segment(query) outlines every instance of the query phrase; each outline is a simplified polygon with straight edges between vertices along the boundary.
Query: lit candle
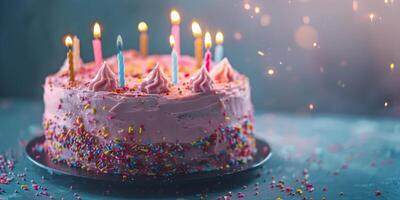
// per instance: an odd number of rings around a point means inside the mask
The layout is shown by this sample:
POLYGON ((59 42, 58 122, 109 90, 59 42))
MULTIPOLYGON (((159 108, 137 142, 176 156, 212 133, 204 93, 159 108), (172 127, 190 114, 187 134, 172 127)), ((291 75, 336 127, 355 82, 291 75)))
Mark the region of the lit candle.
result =
POLYGON ((171 29, 171 35, 173 35, 175 40, 175 44, 174 48, 176 52, 178 55, 179 56, 181 52, 180 49, 180 23, 181 19, 180 18, 180 14, 174 9, 173 9, 170 14, 171 22, 172 26, 171 29))
POLYGON ((147 35, 148 28, 147 24, 144 22, 140 22, 138 25, 138 29, 140 33, 139 43, 140 45, 140 52, 142 56, 147 56, 148 54, 148 33, 147 35))
POLYGON ((203 48, 202 31, 200 26, 197 21, 193 21, 192 24, 192 31, 194 38, 195 36, 194 47, 194 53, 196 61, 196 68, 200 68, 202 63, 203 55, 203 48))
POLYGON ((65 39, 65 45, 68 49, 67 55, 69 68, 68 67, 69 71, 70 82, 73 82, 74 80, 74 71, 73 58, 73 54, 72 49, 73 41, 71 37, 71 36, 67 35, 65 39))
POLYGON ((224 37, 222 32, 217 32, 215 39, 216 39, 216 46, 214 52, 214 56, 215 62, 219 62, 223 59, 224 53, 224 49, 222 44, 224 40, 224 37))
POLYGON ((169 40, 172 51, 171 54, 171 70, 172 80, 172 84, 175 85, 178 83, 178 58, 177 53, 174 47, 175 47, 176 42, 174 36, 172 35, 170 35, 169 40))
POLYGON ((205 45, 206 50, 207 49, 204 57, 205 61, 204 60, 205 66, 208 72, 210 72, 211 68, 211 63, 212 65, 211 61, 212 57, 210 50, 211 46, 212 48, 212 43, 211 36, 210 32, 206 32, 205 35, 204 41, 205 45))
POLYGON ((79 68, 81 63, 80 50, 80 41, 78 37, 76 36, 74 36, 73 39, 73 59, 74 57, 73 62, 75 67, 78 68, 79 68))
POLYGON ((125 87, 124 70, 124 57, 122 51, 123 45, 123 41, 121 35, 118 35, 116 43, 118 51, 117 55, 117 59, 119 68, 119 87, 121 88, 125 87))
POLYGON ((99 23, 96 22, 93 27, 93 36, 94 38, 92 42, 94 55, 94 58, 96 66, 99 67, 102 65, 103 61, 102 51, 101 34, 101 29, 99 23))

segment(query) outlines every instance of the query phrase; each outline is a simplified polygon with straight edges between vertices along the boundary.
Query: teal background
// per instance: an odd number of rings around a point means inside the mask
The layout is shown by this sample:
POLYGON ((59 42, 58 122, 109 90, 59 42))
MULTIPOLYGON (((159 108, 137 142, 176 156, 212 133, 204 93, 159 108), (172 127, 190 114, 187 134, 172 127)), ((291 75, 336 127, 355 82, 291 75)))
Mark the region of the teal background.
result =
POLYGON ((381 1, 359 1, 359 11, 352 11, 352 0, 332 0, 320 1, 314 0, 266 1, 218 0, 206 0, 198 1, 176 0, 169 1, 149 0, 144 1, 128 0, 109 1, 105 0, 72 0, 64 1, 42 0, 38 1, 26 0, 1 0, 0 8, 0 97, 5 98, 41 99, 43 82, 46 75, 56 72, 63 62, 66 50, 62 42, 63 36, 68 33, 80 36, 82 57, 86 61, 92 60, 91 37, 91 26, 94 21, 100 21, 104 29, 103 35, 104 55, 109 56, 115 53, 115 41, 118 34, 123 35, 126 48, 138 48, 137 22, 144 20, 150 25, 150 54, 169 53, 168 36, 170 27, 168 18, 170 9, 175 6, 182 14, 182 52, 192 54, 193 44, 190 26, 191 19, 198 19, 205 29, 215 32, 222 29, 225 33, 225 53, 236 69, 250 77, 255 107, 259 110, 302 113, 309 112, 308 105, 315 104, 314 112, 380 115, 397 115, 400 100, 399 89, 400 27, 397 22, 400 16, 398 1, 388 5, 381 1), (310 16, 310 24, 318 33, 318 48, 307 50, 299 47, 294 39, 295 30, 304 25, 302 17, 310 16), (269 26, 260 26, 260 20, 263 15, 268 15, 272 21, 269 26), (275 74, 272 78, 266 74, 268 68, 275 68, 275 74), (377 16, 373 24, 368 17, 371 12, 377 16), (251 10, 247 11, 243 7, 243 2, 249 2, 251 10), (261 9, 261 14, 255 14, 253 10, 256 5, 261 9), (236 32, 241 33, 242 39, 237 41, 234 37, 236 32), (391 72, 389 68, 389 63, 396 63, 396 68, 391 72), (265 52, 264 56, 259 56, 258 51, 265 52), (386 100, 389 106, 383 107, 386 100))

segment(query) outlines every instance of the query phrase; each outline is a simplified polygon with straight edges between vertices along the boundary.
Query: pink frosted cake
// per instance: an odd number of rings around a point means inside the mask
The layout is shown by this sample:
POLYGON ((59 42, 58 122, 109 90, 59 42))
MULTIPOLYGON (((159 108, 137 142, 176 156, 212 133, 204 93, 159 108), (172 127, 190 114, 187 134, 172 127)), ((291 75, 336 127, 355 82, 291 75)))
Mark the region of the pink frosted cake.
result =
POLYGON ((196 69, 194 57, 182 56, 180 62, 179 83, 175 85, 170 84, 170 56, 155 56, 141 57, 136 51, 125 51, 125 73, 126 87, 118 88, 118 68, 116 56, 107 59, 101 67, 95 67, 93 63, 81 64, 75 67, 75 83, 69 84, 68 73, 64 67, 57 73, 47 77, 44 86, 44 100, 45 108, 44 115, 45 149, 54 161, 64 163, 70 166, 101 173, 112 173, 126 175, 167 175, 182 174, 219 169, 224 169, 241 164, 250 160, 255 152, 255 141, 253 133, 253 110, 250 95, 250 87, 247 77, 234 70, 227 59, 215 64, 210 73, 204 68, 196 69))

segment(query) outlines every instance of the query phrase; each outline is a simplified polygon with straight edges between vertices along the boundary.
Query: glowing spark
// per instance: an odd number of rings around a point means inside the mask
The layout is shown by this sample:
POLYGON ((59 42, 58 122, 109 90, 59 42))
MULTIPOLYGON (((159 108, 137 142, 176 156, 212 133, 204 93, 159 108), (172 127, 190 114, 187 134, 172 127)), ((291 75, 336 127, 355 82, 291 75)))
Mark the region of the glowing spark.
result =
POLYGON ((314 110, 315 106, 314 108, 314 104, 310 103, 308 106, 309 110, 312 110, 310 111, 314 110))
POLYGON ((269 76, 273 76, 275 73, 276 72, 272 69, 268 69, 267 72, 267 73, 269 76))
POLYGON ((265 54, 265 53, 261 51, 256 52, 259 54, 257 55, 264 56, 265 54))
POLYGON ((384 0, 384 3, 387 4, 389 3, 389 0, 384 0))
POLYGON ((389 66, 390 70, 392 70, 393 71, 395 67, 395 64, 393 63, 392 62, 389 66))
POLYGON ((384 107, 388 107, 389 104, 386 100, 384 103, 384 107))
POLYGON ((260 13, 260 8, 259 7, 255 7, 254 10, 255 13, 258 14, 260 13))
POLYGON ((317 42, 314 42, 313 45, 314 49, 315 48, 318 46, 317 42))
POLYGON ((372 23, 375 17, 375 14, 374 13, 370 13, 369 16, 371 23, 372 23))
POLYGON ((249 3, 245 3, 244 6, 245 11, 246 10, 250 10, 251 8, 251 7, 249 3))

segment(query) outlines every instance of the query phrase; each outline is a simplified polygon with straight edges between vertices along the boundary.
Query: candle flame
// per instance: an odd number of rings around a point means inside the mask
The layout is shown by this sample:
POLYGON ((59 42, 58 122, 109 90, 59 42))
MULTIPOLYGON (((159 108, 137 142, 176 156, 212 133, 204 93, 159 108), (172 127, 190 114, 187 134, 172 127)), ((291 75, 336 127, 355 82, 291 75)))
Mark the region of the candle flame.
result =
POLYGON ((205 47, 209 49, 210 47, 211 49, 212 43, 211 36, 210 32, 206 32, 205 35, 204 41, 205 45, 205 47))
POLYGON ((222 32, 217 32, 215 37, 216 39, 216 44, 220 45, 221 44, 224 42, 224 36, 222 32))
POLYGON ((191 26, 192 28, 192 30, 193 36, 197 38, 197 37, 201 37, 202 35, 202 31, 200 26, 198 22, 197 21, 193 21, 191 26))
POLYGON ((173 25, 179 25, 180 23, 180 15, 177 10, 173 9, 172 9, 170 14, 171 22, 173 25))
POLYGON ((174 48, 175 44, 175 39, 173 35, 170 35, 169 38, 169 40, 171 48, 174 48))
POLYGON ((147 32, 148 31, 148 27, 146 23, 142 21, 142 23, 141 21, 138 25, 138 28, 139 32, 147 32))
POLYGON ((119 36, 118 34, 116 44, 118 49, 121 50, 122 50, 123 46, 123 40, 120 34, 119 36))
POLYGON ((65 38, 65 46, 69 48, 72 47, 73 41, 71 36, 69 35, 68 34, 65 38))
POLYGON ((97 22, 96 21, 93 27, 93 36, 96 40, 97 39, 101 38, 101 28, 99 23, 97 22))

